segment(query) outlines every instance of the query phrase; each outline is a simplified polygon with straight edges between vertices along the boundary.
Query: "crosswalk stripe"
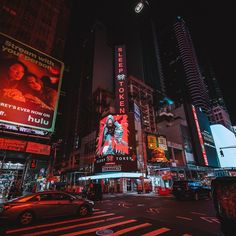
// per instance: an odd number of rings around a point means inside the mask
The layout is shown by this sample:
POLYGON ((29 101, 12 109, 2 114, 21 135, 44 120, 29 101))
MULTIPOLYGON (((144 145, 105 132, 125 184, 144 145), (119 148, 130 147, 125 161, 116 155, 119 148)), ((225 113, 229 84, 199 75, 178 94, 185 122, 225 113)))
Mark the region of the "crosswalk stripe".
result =
POLYGON ((142 224, 134 226, 120 230, 115 232, 116 233, 111 234, 111 236, 118 236, 124 234, 128 232, 133 231, 137 229, 146 227, 152 225, 149 223, 146 223, 142 224))
POLYGON ((106 213, 106 211, 97 211, 93 213, 93 215, 102 214, 102 213, 106 213))
POLYGON ((143 236, 154 236, 159 235, 168 231, 170 231, 170 229, 168 228, 163 227, 163 228, 158 229, 150 232, 142 235, 143 236))
POLYGON ((100 211, 102 209, 94 208, 93 212, 94 211, 95 212, 96 211, 100 211))
POLYGON ((72 225, 58 228, 51 229, 37 232, 26 234, 21 235, 24 236, 33 236, 31 235, 37 236, 46 234, 50 233, 54 233, 59 231, 68 230, 79 227, 83 226, 87 226, 100 223, 103 223, 107 221, 118 219, 121 217, 119 215, 118 217, 114 217, 110 219, 105 219, 89 222, 72 225))
POLYGON ((78 232, 69 233, 61 235, 62 236, 74 236, 81 235, 94 232, 98 230, 102 230, 107 229, 121 225, 132 223, 138 221, 133 219, 131 220, 129 220, 116 223, 100 227, 93 228, 85 230, 81 230, 78 232))
POLYGON ((68 220, 64 221, 61 221, 53 223, 45 224, 41 225, 33 226, 11 230, 6 231, 5 233, 8 234, 24 231, 35 229, 37 229, 47 227, 59 225, 69 223, 77 222, 86 220, 99 218, 104 217, 115 215, 114 213, 110 213, 106 214, 93 216, 77 219, 68 220))

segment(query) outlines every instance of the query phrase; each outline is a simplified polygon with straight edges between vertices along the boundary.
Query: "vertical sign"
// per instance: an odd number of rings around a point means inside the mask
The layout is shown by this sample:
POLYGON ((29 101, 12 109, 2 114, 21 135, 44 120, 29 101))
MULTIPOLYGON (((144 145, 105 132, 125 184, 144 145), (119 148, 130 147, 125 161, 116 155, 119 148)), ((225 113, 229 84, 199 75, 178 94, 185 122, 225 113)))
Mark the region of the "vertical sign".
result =
POLYGON ((121 46, 116 46, 115 49, 115 74, 116 94, 116 109, 118 114, 122 115, 127 114, 128 110, 128 101, 127 84, 127 80, 126 61, 126 55, 125 46, 123 45, 121 46))
POLYGON ((200 143, 202 151, 202 153, 205 165, 209 166, 208 165, 208 161, 205 148, 204 145, 204 143, 200 128, 197 116, 196 110, 194 106, 192 104, 192 109, 195 123, 196 125, 198 136, 200 143))

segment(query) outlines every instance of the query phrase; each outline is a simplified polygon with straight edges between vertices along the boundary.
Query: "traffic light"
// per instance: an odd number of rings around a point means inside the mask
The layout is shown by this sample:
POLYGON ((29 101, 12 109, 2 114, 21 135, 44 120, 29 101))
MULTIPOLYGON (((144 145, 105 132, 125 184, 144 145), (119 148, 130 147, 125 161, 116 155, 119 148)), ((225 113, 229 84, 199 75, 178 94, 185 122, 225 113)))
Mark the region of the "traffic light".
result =
POLYGON ((224 156, 224 154, 222 149, 220 149, 220 154, 223 158, 224 156))
POLYGON ((31 169, 35 169, 36 168, 36 164, 37 164, 35 159, 32 159, 30 163, 30 167, 31 169))

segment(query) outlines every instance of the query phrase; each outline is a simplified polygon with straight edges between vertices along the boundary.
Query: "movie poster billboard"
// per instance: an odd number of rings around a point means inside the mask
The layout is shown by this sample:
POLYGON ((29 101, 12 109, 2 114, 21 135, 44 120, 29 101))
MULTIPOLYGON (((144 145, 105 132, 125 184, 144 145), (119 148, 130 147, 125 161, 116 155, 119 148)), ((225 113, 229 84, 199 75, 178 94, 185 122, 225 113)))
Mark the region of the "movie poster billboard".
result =
POLYGON ((8 36, 4 34, 0 33, 0 43, 1 47, 0 52, 0 122, 44 130, 49 132, 53 132, 54 128, 58 103, 62 75, 64 66, 63 63, 8 36))
POLYGON ((148 134, 147 135, 147 158, 149 163, 164 163, 169 161, 169 155, 166 137, 162 135, 148 134))
POLYGON ((100 121, 99 131, 97 140, 96 151, 95 166, 94 164, 95 173, 108 172, 115 172, 132 171, 137 170, 137 166, 136 155, 134 149, 130 148, 129 143, 128 119, 128 115, 109 115, 105 117, 100 121))

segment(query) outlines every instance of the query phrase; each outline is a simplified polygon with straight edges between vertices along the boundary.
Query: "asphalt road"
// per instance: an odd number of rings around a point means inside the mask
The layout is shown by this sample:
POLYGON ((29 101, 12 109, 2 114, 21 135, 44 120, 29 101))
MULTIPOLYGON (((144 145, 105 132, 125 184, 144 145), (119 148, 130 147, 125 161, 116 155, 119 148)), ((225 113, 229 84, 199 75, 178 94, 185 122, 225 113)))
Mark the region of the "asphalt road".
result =
POLYGON ((172 197, 158 197, 154 195, 141 195, 135 194, 133 195, 108 195, 101 201, 95 203, 95 211, 93 215, 85 218, 70 217, 47 220, 40 220, 28 227, 22 227, 12 224, 7 225, 5 224, 0 226, 1 231, 0 235, 7 235, 11 236, 16 235, 32 236, 41 235, 65 235, 69 236, 80 235, 119 235, 140 236, 138 235, 148 236, 161 235, 166 236, 170 235, 175 236, 217 236, 222 235, 220 229, 220 225, 215 216, 215 212, 212 204, 212 200, 204 199, 197 201, 177 201, 172 197))

